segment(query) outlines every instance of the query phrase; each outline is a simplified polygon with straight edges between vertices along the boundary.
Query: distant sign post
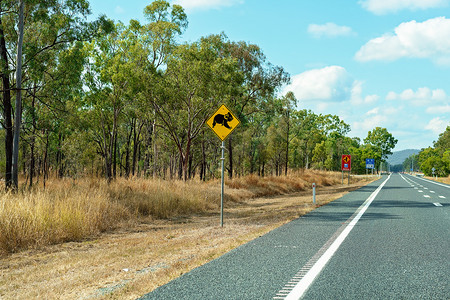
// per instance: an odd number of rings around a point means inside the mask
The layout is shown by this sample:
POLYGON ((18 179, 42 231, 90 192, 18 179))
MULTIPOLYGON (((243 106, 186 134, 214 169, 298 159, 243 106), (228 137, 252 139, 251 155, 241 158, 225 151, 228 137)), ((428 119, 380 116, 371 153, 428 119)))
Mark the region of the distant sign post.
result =
POLYGON ((342 185, 343 183, 344 171, 349 171, 348 176, 348 184, 350 183, 350 179, 351 163, 351 155, 342 155, 341 165, 342 173, 342 185))
POLYGON ((366 172, 367 174, 367 170, 371 169, 372 170, 372 174, 373 176, 373 172, 375 167, 375 159, 366 159, 366 172))
POLYGON ((207 121, 207 124, 222 142, 221 149, 222 149, 221 162, 221 217, 220 215, 221 223, 221 227, 223 227, 223 214, 224 182, 224 150, 225 148, 224 141, 234 130, 240 123, 239 119, 223 104, 218 109, 207 121))

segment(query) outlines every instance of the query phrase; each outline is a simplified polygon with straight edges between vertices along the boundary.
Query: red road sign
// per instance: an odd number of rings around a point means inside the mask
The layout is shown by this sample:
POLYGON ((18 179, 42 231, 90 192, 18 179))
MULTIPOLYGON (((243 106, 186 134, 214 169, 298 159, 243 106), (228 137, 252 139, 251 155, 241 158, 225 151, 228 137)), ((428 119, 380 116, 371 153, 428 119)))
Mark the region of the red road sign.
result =
POLYGON ((342 155, 342 162, 341 167, 342 165, 342 171, 351 171, 351 155, 342 155))

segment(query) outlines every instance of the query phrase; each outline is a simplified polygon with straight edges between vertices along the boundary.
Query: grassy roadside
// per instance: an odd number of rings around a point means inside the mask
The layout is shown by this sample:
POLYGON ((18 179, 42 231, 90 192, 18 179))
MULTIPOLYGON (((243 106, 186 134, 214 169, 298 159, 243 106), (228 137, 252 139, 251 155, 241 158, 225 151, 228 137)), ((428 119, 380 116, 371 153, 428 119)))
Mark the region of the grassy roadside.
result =
MULTIPOLYGON (((0 299, 25 299, 34 298, 57 299, 133 299, 210 260, 315 208, 311 202, 310 182, 319 183, 317 205, 322 205, 339 197, 348 191, 366 185, 367 181, 360 181, 349 186, 340 186, 340 175, 316 172, 307 172, 285 178, 260 179, 256 177, 242 178, 227 183, 225 218, 225 228, 219 227, 218 200, 219 184, 215 183, 191 183, 187 185, 179 182, 170 183, 141 181, 120 182, 109 190, 96 181, 91 183, 100 195, 112 197, 106 203, 118 205, 119 213, 112 216, 123 218, 108 225, 115 230, 106 229, 102 234, 100 230, 89 237, 78 240, 36 245, 0 257, 0 299), (164 206, 178 208, 177 212, 168 217, 155 216, 147 212, 156 209, 154 204, 145 206, 145 194, 154 191, 155 185, 157 190, 163 194, 173 190, 178 196, 167 199, 161 197, 164 206), (171 202, 186 201, 184 197, 193 201, 195 208, 188 207, 185 212, 171 202), (204 200, 197 203, 199 197, 204 200)), ((74 191, 67 186, 63 190, 74 199, 100 197, 91 190, 85 190, 83 194, 74 187, 74 191)), ((77 207, 84 206, 88 202, 81 202, 77 207)), ((114 206, 105 207, 115 212, 114 206)))
POLYGON ((431 177, 424 177, 427 179, 443 183, 448 184, 450 185, 450 175, 447 177, 437 177, 439 178, 431 177))

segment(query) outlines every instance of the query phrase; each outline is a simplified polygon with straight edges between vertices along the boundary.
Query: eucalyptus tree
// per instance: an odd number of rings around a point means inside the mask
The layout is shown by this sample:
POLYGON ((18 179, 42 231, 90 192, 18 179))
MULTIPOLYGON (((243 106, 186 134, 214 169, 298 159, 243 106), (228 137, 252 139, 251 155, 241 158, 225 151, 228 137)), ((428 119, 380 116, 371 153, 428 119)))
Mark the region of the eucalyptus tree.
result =
MULTIPOLYGON (((147 51, 147 70, 156 70, 158 74, 152 71, 146 75, 144 81, 148 84, 147 89, 151 89, 156 88, 153 82, 158 81, 164 72, 167 66, 167 59, 177 46, 177 39, 184 31, 187 27, 188 23, 186 14, 183 8, 179 5, 175 4, 171 5, 169 1, 161 0, 156 0, 144 8, 144 16, 148 23, 141 23, 135 20, 131 20, 128 29, 130 35, 133 33, 147 51)), ((156 99, 151 98, 153 93, 144 93, 145 95, 137 108, 139 115, 136 122, 136 130, 133 131, 138 133, 139 129, 144 130, 143 134, 146 151, 144 169, 147 174, 150 170, 151 163, 153 167, 153 177, 161 170, 161 164, 158 163, 158 155, 159 157, 157 128, 160 125, 153 104, 156 99)))
MULTIPOLYGON (((434 147, 430 147, 421 150, 417 156, 413 158, 415 163, 418 163, 422 172, 429 176, 435 175, 443 177, 450 175, 450 126, 447 126, 446 130, 440 134, 438 140, 434 142, 434 147)), ((406 164, 411 165, 410 160, 407 162, 405 161, 404 165, 406 164)))
POLYGON ((161 120, 161 125, 165 132, 175 143, 179 153, 180 167, 179 177, 188 180, 188 162, 193 141, 199 136, 206 121, 223 100, 229 98, 230 90, 241 75, 234 59, 230 57, 225 57, 221 55, 224 50, 224 37, 220 35, 206 37, 195 43, 179 45, 167 60, 167 68, 157 86, 149 87, 147 91, 156 113, 161 120))
MULTIPOLYGON (((239 69, 243 76, 242 83, 237 83, 229 98, 228 103, 235 111, 237 117, 241 120, 243 130, 253 125, 257 128, 262 125, 258 123, 252 123, 252 120, 260 120, 260 118, 251 118, 252 114, 261 113, 273 114, 269 111, 274 109, 273 104, 269 103, 275 100, 275 95, 282 85, 286 84, 291 80, 289 76, 282 67, 273 65, 268 61, 261 48, 254 44, 249 44, 243 41, 237 42, 233 42, 227 41, 226 51, 225 55, 229 55, 237 60, 239 69)), ((232 142, 235 137, 228 137, 229 173, 229 177, 233 178, 233 149, 232 142)), ((239 136, 239 133, 234 134, 239 136)))
POLYGON ((384 161, 387 159, 388 155, 392 154, 392 149, 394 149, 398 141, 392 134, 388 132, 386 128, 377 127, 370 131, 369 131, 367 136, 364 140, 364 144, 372 145, 376 147, 379 153, 381 160, 384 161))
MULTIPOLYGON (((86 16, 90 13, 88 1, 82 0, 65 0, 61 1, 51 0, 43 0, 39 1, 31 0, 20 1, 23 5, 24 12, 23 17, 23 29, 23 48, 21 44, 14 26, 19 23, 21 17, 20 8, 16 1, 7 1, 0 2, 0 50, 3 93, 3 126, 6 132, 5 146, 6 150, 6 186, 9 187, 13 183, 11 178, 12 158, 12 138, 13 134, 12 119, 11 87, 13 82, 12 71, 16 69, 17 77, 21 82, 17 82, 13 85, 21 87, 19 91, 32 89, 47 84, 42 80, 43 75, 49 68, 48 61, 53 59, 59 52, 71 46, 73 42, 87 40, 101 32, 100 28, 106 29, 109 25, 104 16, 93 22, 86 22, 86 16), (16 62, 12 54, 17 49, 24 54, 19 56, 18 63, 22 58, 21 68, 14 67, 16 62)), ((21 128, 21 121, 20 107, 15 107, 16 111, 20 113, 16 118, 16 132, 21 128)), ((16 91, 16 99, 20 100, 21 92, 16 91)), ((18 144, 19 134, 15 136, 18 144)), ((18 181, 14 180, 14 184, 16 187, 18 181)), ((22 106, 19 100, 17 105, 22 106)))
POLYGON ((139 92, 144 89, 144 74, 152 72, 152 66, 147 63, 148 51, 139 40, 129 36, 127 29, 120 23, 115 25, 115 30, 109 34, 98 38, 93 42, 85 46, 90 55, 89 62, 85 71, 85 81, 87 90, 83 108, 87 117, 92 121, 91 131, 93 136, 93 140, 97 143, 98 149, 104 160, 104 168, 106 179, 112 180, 114 173, 115 159, 119 126, 122 120, 124 109, 133 102, 138 102, 139 92))

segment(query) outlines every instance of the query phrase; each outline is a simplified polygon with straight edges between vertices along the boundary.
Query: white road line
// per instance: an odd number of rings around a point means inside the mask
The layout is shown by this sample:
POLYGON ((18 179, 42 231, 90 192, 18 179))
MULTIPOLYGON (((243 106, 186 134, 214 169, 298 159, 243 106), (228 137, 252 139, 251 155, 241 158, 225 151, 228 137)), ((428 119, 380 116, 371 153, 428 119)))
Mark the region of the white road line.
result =
POLYGON ((440 184, 442 183, 437 183, 437 182, 422 178, 418 177, 415 178, 431 183, 442 186, 448 188, 450 188, 450 185, 440 184))
POLYGON ((433 203, 434 205, 438 207, 442 207, 443 205, 440 203, 433 203))
POLYGON ((311 285, 322 270, 338 249, 342 243, 359 220, 373 201, 383 187, 390 178, 390 174, 387 179, 374 191, 358 209, 355 213, 358 212, 358 213, 353 219, 345 228, 312 267, 305 275, 302 279, 292 290, 285 299, 288 300, 296 300, 300 299, 311 285))

